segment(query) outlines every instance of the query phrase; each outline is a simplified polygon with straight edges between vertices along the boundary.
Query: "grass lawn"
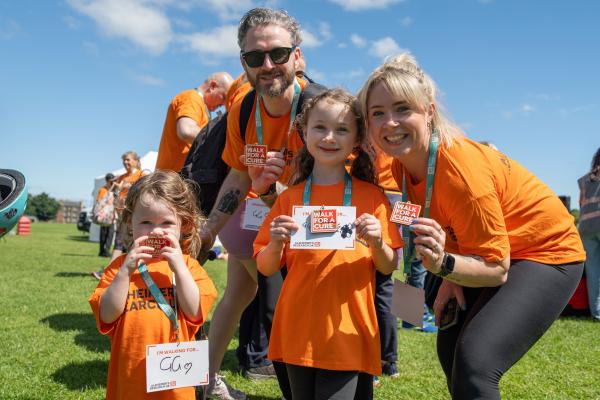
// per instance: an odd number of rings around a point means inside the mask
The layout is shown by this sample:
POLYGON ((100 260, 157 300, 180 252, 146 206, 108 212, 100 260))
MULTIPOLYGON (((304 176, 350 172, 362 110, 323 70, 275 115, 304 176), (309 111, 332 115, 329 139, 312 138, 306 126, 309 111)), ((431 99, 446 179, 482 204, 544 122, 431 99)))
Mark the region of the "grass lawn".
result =
MULTIPOLYGON (((32 233, 29 237, 8 236, 0 242, 0 399, 103 399, 109 358, 110 342, 97 332, 87 300, 97 282, 88 274, 104 264, 107 259, 97 257, 98 245, 89 241, 71 225, 37 223, 32 225, 32 233)), ((556 322, 540 341, 504 378, 500 385, 504 399, 600 399, 600 325, 585 319, 563 318, 556 322)), ((400 379, 382 379, 382 386, 375 391, 375 399, 447 399, 443 375, 435 354, 435 336, 400 329, 398 337, 400 379)), ((275 381, 257 383, 247 380, 238 372, 234 351, 237 344, 235 338, 230 345, 223 368, 225 376, 234 386, 247 392, 251 399, 280 399, 280 394, 275 381)), ((221 293, 225 284, 225 263, 209 262, 206 268, 221 293)))

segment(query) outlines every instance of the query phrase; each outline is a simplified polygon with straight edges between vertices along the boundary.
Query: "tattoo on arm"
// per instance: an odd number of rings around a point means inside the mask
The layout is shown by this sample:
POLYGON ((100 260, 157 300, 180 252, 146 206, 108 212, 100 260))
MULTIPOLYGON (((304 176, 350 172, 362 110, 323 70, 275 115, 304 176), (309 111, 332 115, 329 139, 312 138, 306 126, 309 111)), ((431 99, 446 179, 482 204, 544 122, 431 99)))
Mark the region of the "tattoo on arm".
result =
POLYGON ((217 207, 217 210, 223 213, 231 215, 233 214, 239 205, 241 196, 241 192, 236 189, 232 189, 224 194, 219 203, 217 207))

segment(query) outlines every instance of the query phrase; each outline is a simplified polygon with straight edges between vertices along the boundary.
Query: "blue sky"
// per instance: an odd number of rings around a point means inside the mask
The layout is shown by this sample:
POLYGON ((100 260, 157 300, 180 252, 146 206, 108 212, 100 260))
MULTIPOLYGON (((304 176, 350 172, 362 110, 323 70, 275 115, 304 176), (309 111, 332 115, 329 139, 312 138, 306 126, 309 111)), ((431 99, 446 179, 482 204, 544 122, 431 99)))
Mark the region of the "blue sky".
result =
POLYGON ((600 110, 600 23, 600 2, 579 0, 547 1, 517 0, 330 0, 326 1, 182 0, 126 0, 0 1, 0 168, 18 169, 26 175, 31 193, 38 194, 44 191, 57 198, 90 201, 95 177, 120 167, 120 154, 133 149, 141 155, 158 148, 167 106, 174 94, 197 85, 211 72, 224 69, 234 75, 241 72, 236 41, 236 25, 244 11, 259 5, 283 8, 298 19, 304 29, 304 50, 310 75, 321 83, 356 91, 369 74, 388 55, 409 49, 439 85, 448 114, 475 140, 489 140, 546 182, 558 194, 571 195, 572 207, 577 208, 578 189, 575 180, 589 169, 590 160, 600 144, 599 118, 600 110))

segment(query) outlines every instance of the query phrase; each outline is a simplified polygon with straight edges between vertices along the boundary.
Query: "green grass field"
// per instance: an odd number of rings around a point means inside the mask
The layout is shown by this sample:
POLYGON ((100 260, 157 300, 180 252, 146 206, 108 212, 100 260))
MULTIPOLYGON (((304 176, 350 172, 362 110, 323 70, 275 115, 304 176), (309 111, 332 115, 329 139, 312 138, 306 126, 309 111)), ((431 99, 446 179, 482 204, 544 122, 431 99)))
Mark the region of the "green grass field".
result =
MULTIPOLYGON (((78 232, 74 225, 46 224, 37 223, 32 226, 32 235, 27 237, 8 236, 0 241, 0 399, 103 399, 109 358, 110 342, 98 333, 87 300, 97 282, 90 276, 90 272, 102 266, 106 259, 97 257, 98 245, 87 241, 87 237, 78 232)), ((503 379, 501 388, 504 399, 600 399, 600 325, 587 319, 563 318, 556 322, 542 339, 503 379)), ((382 384, 375 392, 375 399, 447 399, 444 378, 435 353, 435 336, 400 329, 398 338, 400 379, 382 379, 382 384)), ((280 394, 275 381, 257 383, 247 380, 238 372, 234 352, 237 342, 233 339, 224 364, 224 374, 234 386, 247 392, 251 399, 280 399, 280 394)), ((206 268, 221 293, 225 284, 225 263, 209 262, 206 268)))

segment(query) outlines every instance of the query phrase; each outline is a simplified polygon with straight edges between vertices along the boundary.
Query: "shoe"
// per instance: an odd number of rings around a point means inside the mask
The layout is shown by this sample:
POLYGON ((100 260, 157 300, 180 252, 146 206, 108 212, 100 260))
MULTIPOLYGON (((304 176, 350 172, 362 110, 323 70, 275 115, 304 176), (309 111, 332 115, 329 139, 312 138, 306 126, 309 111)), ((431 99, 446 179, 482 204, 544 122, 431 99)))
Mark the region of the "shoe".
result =
POLYGON ((378 376, 373 376, 373 386, 375 387, 379 387, 381 384, 380 380, 378 376))
POLYGON ((262 380, 267 379, 276 378, 276 374, 272 363, 267 365, 251 368, 245 369, 244 374, 246 378, 256 380, 262 380))
POLYGON ((393 379, 398 378, 400 375, 398 371, 397 366, 395 362, 387 362, 382 365, 382 375, 387 376, 393 379))
POLYGON ((436 333, 438 332, 438 328, 439 327, 435 326, 435 323, 425 322, 422 328, 419 328, 419 331, 425 333, 436 333))
POLYGON ((95 272, 91 272, 91 275, 98 280, 101 280, 102 275, 102 271, 93 271, 95 272))
POLYGON ((248 398, 244 392, 237 390, 233 388, 228 384, 225 381, 220 375, 216 375, 214 380, 210 381, 208 386, 207 393, 209 399, 226 400, 245 400, 248 398))

